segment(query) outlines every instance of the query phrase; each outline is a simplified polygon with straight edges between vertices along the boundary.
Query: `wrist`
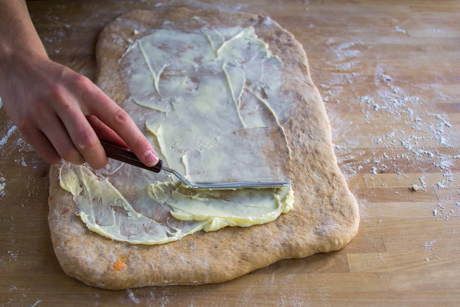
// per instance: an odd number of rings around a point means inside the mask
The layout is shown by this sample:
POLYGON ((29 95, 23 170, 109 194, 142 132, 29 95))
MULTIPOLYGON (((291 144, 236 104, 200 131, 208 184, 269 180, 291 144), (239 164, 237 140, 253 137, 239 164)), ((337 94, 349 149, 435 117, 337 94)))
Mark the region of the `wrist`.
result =
POLYGON ((37 58, 38 59, 48 58, 47 54, 41 42, 36 33, 32 33, 30 40, 27 35, 22 37, 18 39, 7 39, 0 41, 0 70, 3 70, 18 59, 24 60, 37 58))
POLYGON ((6 69, 11 66, 13 62, 19 63, 14 60, 19 58, 24 59, 42 58, 47 56, 45 49, 33 25, 27 10, 25 1, 21 0, 16 0, 10 1, 0 0, 0 7, 3 7, 0 11, 0 73, 6 74, 5 68, 6 69))
POLYGON ((49 59, 46 52, 38 50, 17 50, 9 48, 4 48, 0 47, 0 86, 7 83, 7 78, 9 77, 17 71, 22 70, 27 67, 31 67, 34 66, 34 63, 38 63, 49 59))

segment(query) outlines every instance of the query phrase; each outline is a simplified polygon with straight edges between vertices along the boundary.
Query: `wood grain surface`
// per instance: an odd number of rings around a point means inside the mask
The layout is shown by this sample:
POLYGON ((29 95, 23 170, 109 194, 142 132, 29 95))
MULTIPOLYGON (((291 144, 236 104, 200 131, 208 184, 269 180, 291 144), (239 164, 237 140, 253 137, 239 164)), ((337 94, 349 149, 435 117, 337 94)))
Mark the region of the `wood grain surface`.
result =
POLYGON ((164 4, 197 8, 209 7, 268 15, 294 34, 308 54, 312 77, 322 96, 331 122, 334 144, 340 167, 360 205, 361 223, 359 234, 347 247, 337 252, 317 255, 301 259, 284 260, 227 283, 200 286, 153 287, 124 291, 108 291, 90 287, 65 275, 61 269, 53 252, 47 220, 48 208, 49 167, 24 141, 1 107, 0 112, 0 273, 0 305, 5 306, 115 306, 119 305, 174 306, 236 306, 245 304, 274 306, 367 306, 378 305, 457 306, 460 301, 460 197, 459 193, 460 167, 460 1, 236 1, 226 1, 106 1, 41 1, 27 2, 36 28, 51 58, 93 79, 96 67, 94 53, 97 34, 107 22, 119 14, 135 9, 153 9, 164 4))

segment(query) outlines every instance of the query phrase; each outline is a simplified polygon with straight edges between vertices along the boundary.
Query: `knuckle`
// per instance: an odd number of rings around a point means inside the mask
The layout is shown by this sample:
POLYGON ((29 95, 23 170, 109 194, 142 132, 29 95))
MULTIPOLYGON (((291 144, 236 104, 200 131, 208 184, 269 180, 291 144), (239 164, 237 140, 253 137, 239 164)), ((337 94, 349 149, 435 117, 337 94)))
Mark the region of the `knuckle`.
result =
POLYGON ((90 151, 94 149, 99 145, 99 141, 97 137, 93 134, 87 133, 88 134, 83 134, 83 135, 79 137, 77 146, 81 149, 84 150, 90 150, 90 151))
POLYGON ((100 160, 88 162, 89 165, 94 169, 100 169, 106 166, 108 161, 106 160, 108 159, 100 159, 100 160))
POLYGON ((60 155, 62 158, 63 159, 69 162, 76 164, 80 164, 82 163, 81 161, 82 159, 80 154, 75 148, 67 147, 62 149, 61 148, 60 155))
POLYGON ((34 129, 33 120, 28 117, 23 117, 16 122, 16 125, 19 130, 22 134, 27 135, 31 133, 34 129))
POLYGON ((56 83, 51 83, 53 84, 49 84, 47 88, 45 93, 46 97, 45 99, 50 99, 54 100, 63 101, 65 96, 65 91, 66 91, 64 86, 60 84, 56 83))
POLYGON ((132 138, 132 144, 137 147, 139 147, 143 146, 143 137, 138 135, 133 135, 132 138))
POLYGON ((43 112, 47 106, 54 105, 57 109, 65 112, 69 112, 73 107, 69 100, 69 95, 64 85, 58 84, 50 84, 47 89, 45 95, 41 101, 38 101, 34 104, 35 112, 43 112))
POLYGON ((140 150, 140 151, 144 152, 150 149, 150 144, 146 138, 142 135, 141 135, 137 137, 134 143, 134 146, 140 150))
POLYGON ((66 101, 59 101, 59 102, 56 107, 56 110, 61 111, 63 113, 71 114, 74 113, 73 108, 74 110, 74 106, 70 103, 66 101))
POLYGON ((58 155, 48 155, 47 157, 43 157, 44 160, 48 163, 52 165, 53 164, 55 164, 61 161, 61 157, 58 155))
POLYGON ((119 124, 123 124, 127 122, 129 118, 129 115, 123 109, 119 108, 117 108, 113 115, 115 123, 119 124))
POLYGON ((80 90, 86 91, 90 89, 92 85, 92 82, 88 78, 84 76, 79 74, 75 74, 72 78, 72 82, 76 88, 77 88, 80 90))

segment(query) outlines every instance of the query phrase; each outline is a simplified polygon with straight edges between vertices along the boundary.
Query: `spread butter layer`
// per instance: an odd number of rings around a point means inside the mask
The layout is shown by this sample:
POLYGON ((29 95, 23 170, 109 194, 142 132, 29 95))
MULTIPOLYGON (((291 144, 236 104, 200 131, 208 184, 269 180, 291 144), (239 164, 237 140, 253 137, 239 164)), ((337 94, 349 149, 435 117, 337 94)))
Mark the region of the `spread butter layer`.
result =
MULTIPOLYGON (((257 37, 252 27, 244 28, 239 27, 211 29, 207 27, 187 32, 174 30, 168 23, 165 28, 157 30, 133 43, 120 60, 121 70, 131 96, 121 104, 144 132, 166 165, 184 174, 189 180, 200 182, 275 180, 288 179, 288 171, 285 166, 288 162, 290 153, 283 125, 293 112, 287 108, 289 96, 282 91, 283 77, 283 64, 281 59, 271 53, 268 45, 257 37)), ((60 179, 61 187, 71 193, 78 208, 78 214, 89 229, 109 238, 136 244, 160 244, 174 241, 199 230, 214 231, 227 226, 248 226, 266 223, 291 210, 294 202, 292 187, 277 189, 243 189, 232 191, 191 191, 166 173, 156 174, 110 160, 110 165, 98 172, 84 166, 62 165, 60 179)))

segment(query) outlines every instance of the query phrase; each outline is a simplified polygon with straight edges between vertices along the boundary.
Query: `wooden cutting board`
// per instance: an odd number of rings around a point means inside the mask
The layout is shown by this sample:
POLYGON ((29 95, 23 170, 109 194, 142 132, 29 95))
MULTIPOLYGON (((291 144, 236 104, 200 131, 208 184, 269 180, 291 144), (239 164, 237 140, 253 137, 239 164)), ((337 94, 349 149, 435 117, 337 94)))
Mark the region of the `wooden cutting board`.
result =
MULTIPOLYGON (((394 2, 343 1, 339 2, 291 1, 255 1, 188 3, 190 8, 211 7, 268 15, 294 34, 308 54, 313 79, 320 91, 330 118, 339 164, 360 204, 361 220, 360 234, 342 251, 299 259, 285 260, 230 282, 196 287, 166 287, 135 289, 131 291, 107 291, 89 287, 63 273, 54 255, 47 222, 48 166, 25 143, 0 107, 0 148, 2 155, 0 166, 0 304, 8 306, 88 305, 109 306, 135 303, 167 306, 259 304, 285 306, 375 305, 380 304, 455 305, 460 299, 460 273, 457 269, 460 247, 458 235, 460 231, 459 159, 460 101, 460 3, 452 1, 394 2)), ((51 58, 93 79, 95 75, 94 47, 98 33, 105 23, 121 13, 136 9, 153 9, 166 3, 131 1, 91 1, 69 2, 36 1, 28 4, 33 20, 51 58)))

